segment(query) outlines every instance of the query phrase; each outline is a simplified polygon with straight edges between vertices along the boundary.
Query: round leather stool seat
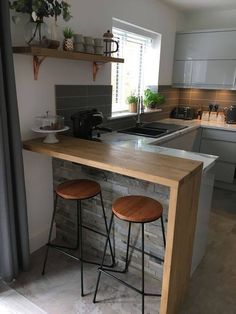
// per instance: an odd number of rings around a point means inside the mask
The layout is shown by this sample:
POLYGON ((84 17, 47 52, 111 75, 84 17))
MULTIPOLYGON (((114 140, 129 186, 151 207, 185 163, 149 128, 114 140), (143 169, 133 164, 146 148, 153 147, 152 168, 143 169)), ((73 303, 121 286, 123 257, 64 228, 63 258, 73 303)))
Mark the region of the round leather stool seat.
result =
POLYGON ((65 199, 72 200, 81 200, 90 198, 95 196, 102 191, 101 190, 100 184, 94 181, 85 179, 78 179, 76 180, 69 180, 57 186, 56 191, 57 194, 61 197, 65 199))
POLYGON ((120 219, 130 222, 141 223, 145 223, 154 221, 160 218, 163 212, 163 208, 161 204, 157 201, 151 198, 145 196, 131 195, 129 196, 121 197, 116 200, 113 204, 112 209, 113 213, 120 219))

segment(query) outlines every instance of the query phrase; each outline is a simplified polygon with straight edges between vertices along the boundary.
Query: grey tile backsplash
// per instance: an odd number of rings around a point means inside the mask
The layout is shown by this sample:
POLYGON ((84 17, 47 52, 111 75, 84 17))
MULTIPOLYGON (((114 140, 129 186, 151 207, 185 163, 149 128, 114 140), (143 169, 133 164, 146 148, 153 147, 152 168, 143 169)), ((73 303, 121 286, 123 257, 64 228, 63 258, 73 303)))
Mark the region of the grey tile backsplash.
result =
POLYGON ((102 112, 105 118, 111 116, 112 92, 112 86, 110 85, 55 85, 56 106, 56 110, 57 114, 64 116, 65 120, 65 124, 72 129, 71 115, 78 111, 87 110, 95 108, 102 112))
MULTIPOLYGON (((111 116, 112 100, 112 85, 55 85, 56 103, 56 113, 65 117, 65 124, 70 127, 70 133, 72 133, 72 126, 71 115, 78 111, 96 108, 103 113, 104 117, 105 117, 103 125, 111 128, 115 130, 135 125, 135 116, 127 117, 122 117, 118 119, 108 120, 106 118, 111 116)), ((169 117, 170 111, 179 103, 179 90, 168 85, 159 86, 159 92, 166 97, 165 104, 159 106, 163 112, 151 112, 142 116, 142 122, 147 121, 148 122, 158 120, 169 117)))

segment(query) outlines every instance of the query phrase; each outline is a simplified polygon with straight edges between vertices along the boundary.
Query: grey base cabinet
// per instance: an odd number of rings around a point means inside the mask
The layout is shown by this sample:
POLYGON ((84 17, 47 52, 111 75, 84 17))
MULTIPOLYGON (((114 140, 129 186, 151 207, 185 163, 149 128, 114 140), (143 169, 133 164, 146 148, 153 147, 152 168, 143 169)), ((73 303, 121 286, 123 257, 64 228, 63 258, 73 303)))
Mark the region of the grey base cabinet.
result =
POLYGON ((213 155, 220 156, 216 163, 215 170, 215 180, 229 184, 236 185, 236 132, 227 131, 214 129, 203 129, 202 136, 200 148, 200 152, 213 155))

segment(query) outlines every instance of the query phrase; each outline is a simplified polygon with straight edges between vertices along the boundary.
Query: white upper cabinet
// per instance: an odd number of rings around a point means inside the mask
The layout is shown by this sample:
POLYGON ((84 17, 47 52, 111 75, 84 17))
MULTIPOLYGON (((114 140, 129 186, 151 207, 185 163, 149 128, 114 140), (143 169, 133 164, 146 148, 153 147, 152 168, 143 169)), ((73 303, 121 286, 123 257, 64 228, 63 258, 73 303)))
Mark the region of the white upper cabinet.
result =
POLYGON ((180 85, 180 86, 184 84, 186 86, 191 86, 192 67, 192 61, 177 61, 174 63, 173 74, 173 84, 177 85, 176 86, 180 85))
POLYGON ((175 57, 173 71, 173 85, 177 87, 185 87, 217 89, 236 89, 236 30, 227 30, 225 31, 212 31, 183 33, 177 33, 176 38, 175 57))
POLYGON ((177 33, 176 37, 176 41, 175 60, 192 60, 223 59, 236 59, 236 31, 234 30, 232 31, 225 31, 190 33, 177 33))
POLYGON ((206 88, 220 88, 235 89, 236 81, 236 60, 200 60, 198 61, 192 61, 192 69, 191 82, 191 86, 203 86, 206 88))

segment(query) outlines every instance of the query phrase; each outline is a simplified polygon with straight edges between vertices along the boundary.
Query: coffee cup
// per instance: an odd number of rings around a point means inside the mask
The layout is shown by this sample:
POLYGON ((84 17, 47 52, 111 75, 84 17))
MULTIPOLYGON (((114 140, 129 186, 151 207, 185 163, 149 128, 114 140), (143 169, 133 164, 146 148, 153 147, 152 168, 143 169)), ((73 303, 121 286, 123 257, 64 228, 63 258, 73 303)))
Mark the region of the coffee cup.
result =
POLYGON ((94 45, 94 39, 93 38, 89 36, 85 36, 84 39, 86 45, 94 45))
POLYGON ((74 34, 74 41, 75 43, 79 43, 83 44, 84 42, 84 38, 82 34, 74 34))

